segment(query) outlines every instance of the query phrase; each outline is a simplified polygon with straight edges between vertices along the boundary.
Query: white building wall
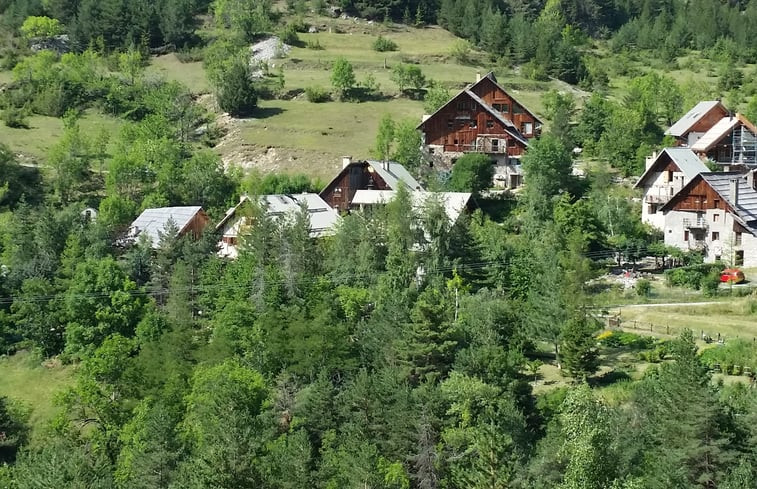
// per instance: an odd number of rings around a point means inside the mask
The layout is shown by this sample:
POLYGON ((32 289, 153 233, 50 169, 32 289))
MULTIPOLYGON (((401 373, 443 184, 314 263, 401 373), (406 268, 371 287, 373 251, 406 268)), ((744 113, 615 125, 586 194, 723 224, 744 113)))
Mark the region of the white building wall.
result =
POLYGON ((744 259, 742 267, 757 267, 757 237, 747 232, 741 233, 741 244, 739 244, 734 227, 734 220, 733 215, 721 209, 712 209, 700 212, 690 211, 669 211, 664 216, 664 241, 666 245, 673 246, 685 251, 701 249, 706 252, 704 261, 710 263, 720 259, 729 265, 733 265, 737 251, 743 251, 744 259), (704 223, 704 227, 699 227, 700 223, 704 223), (696 240, 700 235, 704 239, 696 240), (692 225, 687 227, 686 221, 692 225), (686 234, 688 229, 688 241, 686 234))
POLYGON ((679 192, 688 181, 683 173, 677 171, 672 173, 672 180, 668 171, 656 172, 651 174, 651 183, 644 187, 642 206, 642 222, 646 223, 658 229, 662 230, 665 225, 665 216, 659 210, 660 207, 669 201, 672 196, 679 192))

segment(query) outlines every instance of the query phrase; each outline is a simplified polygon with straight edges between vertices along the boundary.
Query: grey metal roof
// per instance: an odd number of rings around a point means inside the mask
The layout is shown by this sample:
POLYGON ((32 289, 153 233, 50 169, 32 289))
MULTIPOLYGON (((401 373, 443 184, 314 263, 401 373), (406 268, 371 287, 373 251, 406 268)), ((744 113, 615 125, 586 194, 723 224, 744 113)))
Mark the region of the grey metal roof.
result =
MULTIPOLYGON (((450 222, 456 222, 461 213, 465 210, 472 196, 472 193, 450 192, 435 192, 418 191, 410 193, 413 208, 417 210, 421 210, 426 206, 429 199, 438 199, 443 206, 450 222)), ((396 195, 396 191, 366 190, 358 190, 355 194, 352 203, 354 205, 383 205, 393 200, 396 195)))
POLYGON ((747 181, 746 174, 734 172, 722 172, 718 173, 701 174, 702 178, 734 209, 738 217, 746 224, 757 220, 757 191, 747 181), (735 179, 738 179, 738 203, 732 202, 730 194, 730 182, 735 179))
POLYGON ((662 150, 653 163, 642 175, 637 182, 635 187, 641 187, 643 183, 649 175, 657 171, 657 163, 662 155, 666 153, 685 176, 687 181, 692 179, 700 173, 708 173, 710 170, 692 150, 688 148, 677 148, 666 148, 662 150))
POLYGON ((185 206, 183 207, 169 207, 145 209, 140 215, 132 224, 129 231, 129 237, 135 238, 142 234, 147 235, 151 241, 153 248, 158 248, 160 240, 160 233, 165 232, 167 225, 170 219, 181 232, 198 212, 202 211, 202 206, 185 206))
POLYGON ((697 104, 666 131, 665 134, 674 136, 675 137, 681 137, 702 117, 711 110, 721 103, 718 101, 702 101, 697 104))
POLYGON ((738 118, 733 116, 728 117, 724 117, 698 139, 695 144, 692 145, 691 149, 698 152, 704 152, 708 151, 725 137, 733 131, 733 130, 740 122, 738 118))
POLYGON ((400 183, 404 183, 411 191, 424 190, 420 184, 401 164, 394 162, 385 162, 373 160, 366 160, 369 165, 373 168, 392 190, 398 190, 400 183))
POLYGON ((339 214, 324 201, 318 194, 312 193, 303 193, 301 194, 277 194, 260 196, 261 200, 265 206, 268 215, 276 218, 285 217, 290 217, 294 214, 300 211, 300 206, 304 204, 307 209, 310 220, 310 235, 313 237, 319 237, 332 232, 336 224, 340 219, 339 214))

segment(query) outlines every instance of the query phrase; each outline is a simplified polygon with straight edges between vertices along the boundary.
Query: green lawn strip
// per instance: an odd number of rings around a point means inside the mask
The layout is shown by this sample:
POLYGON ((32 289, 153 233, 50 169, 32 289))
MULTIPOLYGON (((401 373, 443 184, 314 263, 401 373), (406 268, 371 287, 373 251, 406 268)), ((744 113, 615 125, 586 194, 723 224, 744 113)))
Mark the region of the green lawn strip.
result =
POLYGON ((655 332, 664 333, 669 325, 671 335, 676 335, 685 328, 690 328, 698 338, 702 331, 716 338, 718 333, 727 338, 733 338, 737 337, 751 339, 757 337, 757 316, 751 313, 749 307, 749 298, 742 299, 731 299, 717 304, 647 307, 638 307, 628 306, 621 308, 621 318, 625 329, 633 328, 634 323, 638 329, 648 329, 650 324, 655 332))
POLYGON ((46 424, 58 413, 58 408, 53 405, 53 397, 59 391, 72 384, 74 368, 53 363, 49 366, 43 366, 32 353, 21 351, 12 356, 0 358, 0 396, 5 396, 15 401, 19 401, 30 410, 29 422, 32 428, 32 442, 43 434, 46 424))
POLYGON ((260 102, 260 114, 272 114, 268 117, 244 120, 240 124, 240 136, 244 142, 262 146, 270 146, 280 148, 291 148, 328 153, 336 155, 348 154, 358 158, 367 158, 374 141, 380 118, 387 112, 396 120, 407 118, 415 119, 422 111, 422 103, 406 99, 394 99, 389 101, 356 103, 342 102, 333 102, 314 104, 299 98, 295 100, 273 100, 260 102))
MULTIPOLYGON (((63 132, 63 119, 46 116, 35 115, 28 118, 30 129, 19 129, 2 126, 0 133, 0 143, 6 144, 14 151, 23 153, 44 160, 63 132)), ((102 127, 106 129, 111 136, 109 146, 111 152, 118 132, 123 123, 116 118, 104 115, 92 109, 87 109, 80 120, 81 133, 95 138, 102 127)))
POLYGON ((149 74, 154 74, 171 81, 177 81, 185 85, 192 93, 197 94, 207 93, 211 90, 205 74, 202 62, 198 61, 186 63, 182 63, 174 53, 164 55, 153 57, 146 71, 149 74))

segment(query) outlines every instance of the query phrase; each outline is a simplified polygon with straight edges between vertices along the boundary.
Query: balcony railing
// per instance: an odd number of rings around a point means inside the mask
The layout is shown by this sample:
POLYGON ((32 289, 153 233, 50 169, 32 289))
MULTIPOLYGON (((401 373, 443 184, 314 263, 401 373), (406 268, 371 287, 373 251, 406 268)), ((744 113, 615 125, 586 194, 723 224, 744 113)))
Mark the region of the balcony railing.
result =
POLYGON ((671 196, 667 195, 651 195, 651 194, 646 196, 646 199, 647 203, 664 204, 668 202, 671 198, 671 196))
POLYGON ((708 229, 708 222, 704 219, 683 219, 683 225, 685 228, 702 229, 708 229))

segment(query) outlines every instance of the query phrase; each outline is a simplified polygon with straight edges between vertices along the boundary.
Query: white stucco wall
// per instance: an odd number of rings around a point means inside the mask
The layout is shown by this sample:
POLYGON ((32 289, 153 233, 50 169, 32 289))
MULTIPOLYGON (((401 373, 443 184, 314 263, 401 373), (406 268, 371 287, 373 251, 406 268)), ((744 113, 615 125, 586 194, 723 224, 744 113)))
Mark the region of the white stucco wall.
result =
POLYGON ((658 209, 674 195, 681 190, 688 181, 683 173, 677 171, 673 173, 673 179, 668 181, 668 172, 655 172, 651 174, 649 178, 651 179, 643 189, 642 214, 642 222, 647 223, 656 228, 662 230, 665 225, 665 216, 659 210, 655 213, 649 213, 650 204, 655 205, 658 209))
POLYGON ((685 241, 685 232, 687 228, 683 222, 688 219, 692 223, 696 222, 699 214, 706 227, 702 234, 704 251, 706 251, 705 262, 713 262, 718 258, 729 264, 733 264, 736 251, 744 251, 744 260, 743 267, 757 267, 757 237, 747 232, 741 233, 741 244, 736 244, 736 234, 734 230, 734 220, 731 214, 721 209, 712 209, 698 213, 691 211, 669 211, 664 216, 664 241, 666 245, 674 246, 685 251, 697 249, 696 232, 694 228, 689 228, 689 240, 685 241), (713 240, 713 232, 718 233, 718 239, 713 240))

